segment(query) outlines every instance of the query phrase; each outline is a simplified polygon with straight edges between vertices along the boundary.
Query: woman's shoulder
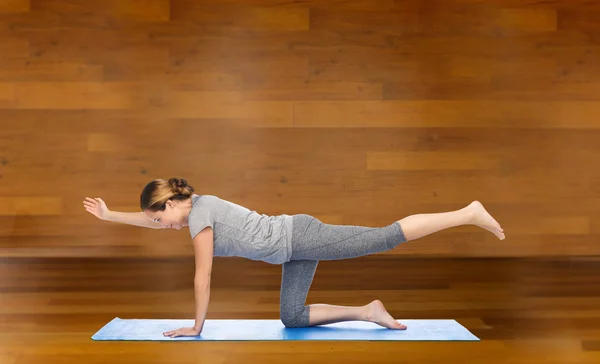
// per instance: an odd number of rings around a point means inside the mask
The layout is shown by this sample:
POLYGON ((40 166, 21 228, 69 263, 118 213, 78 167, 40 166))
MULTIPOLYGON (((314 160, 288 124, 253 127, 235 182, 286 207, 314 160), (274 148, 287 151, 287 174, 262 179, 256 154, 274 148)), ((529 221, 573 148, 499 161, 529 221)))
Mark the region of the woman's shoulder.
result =
POLYGON ((214 209, 215 203, 221 200, 218 197, 213 195, 202 195, 194 194, 191 196, 192 202, 192 206, 191 213, 200 210, 204 210, 209 211, 214 209))
POLYGON ((205 195, 193 194, 191 197, 193 205, 194 204, 198 203, 196 202, 215 201, 220 200, 220 198, 214 195, 205 195))

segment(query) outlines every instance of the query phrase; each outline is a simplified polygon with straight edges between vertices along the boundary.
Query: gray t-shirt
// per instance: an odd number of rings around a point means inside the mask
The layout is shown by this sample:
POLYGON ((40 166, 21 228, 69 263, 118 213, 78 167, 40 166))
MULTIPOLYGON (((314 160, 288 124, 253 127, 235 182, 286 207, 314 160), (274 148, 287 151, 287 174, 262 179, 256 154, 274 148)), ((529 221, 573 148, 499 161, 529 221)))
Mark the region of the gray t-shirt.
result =
POLYGON ((214 241, 214 256, 233 256, 262 261, 273 264, 281 264, 289 261, 291 256, 292 216, 287 215, 269 216, 252 211, 247 208, 212 195, 192 195, 192 208, 189 215, 188 224, 192 239, 205 228, 209 226, 213 229, 214 241))

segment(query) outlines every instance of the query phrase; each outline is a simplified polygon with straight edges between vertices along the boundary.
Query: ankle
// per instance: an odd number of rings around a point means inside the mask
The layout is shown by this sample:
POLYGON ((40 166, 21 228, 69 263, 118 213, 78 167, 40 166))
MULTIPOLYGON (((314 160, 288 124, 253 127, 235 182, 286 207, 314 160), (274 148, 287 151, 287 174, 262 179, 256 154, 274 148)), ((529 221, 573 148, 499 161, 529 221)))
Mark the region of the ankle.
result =
POLYGON ((476 211, 472 208, 472 204, 467 206, 459 210, 459 214, 460 213, 465 217, 463 217, 465 226, 466 225, 472 225, 475 223, 476 217, 476 211))
POLYGON ((361 320, 371 322, 373 322, 375 318, 376 313, 374 305, 375 301, 373 301, 361 307, 361 320))

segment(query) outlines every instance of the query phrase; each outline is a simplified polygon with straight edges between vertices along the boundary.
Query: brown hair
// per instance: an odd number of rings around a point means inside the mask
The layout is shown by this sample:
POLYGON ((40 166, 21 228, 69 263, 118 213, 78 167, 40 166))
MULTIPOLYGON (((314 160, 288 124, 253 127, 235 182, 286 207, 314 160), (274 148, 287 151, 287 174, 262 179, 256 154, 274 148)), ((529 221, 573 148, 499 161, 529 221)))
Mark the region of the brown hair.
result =
POLYGON ((163 179, 156 179, 147 184, 143 190, 140 197, 140 206, 142 210, 157 211, 165 211, 167 200, 187 200, 194 192, 194 188, 188 184, 185 179, 171 178, 167 180, 163 179))

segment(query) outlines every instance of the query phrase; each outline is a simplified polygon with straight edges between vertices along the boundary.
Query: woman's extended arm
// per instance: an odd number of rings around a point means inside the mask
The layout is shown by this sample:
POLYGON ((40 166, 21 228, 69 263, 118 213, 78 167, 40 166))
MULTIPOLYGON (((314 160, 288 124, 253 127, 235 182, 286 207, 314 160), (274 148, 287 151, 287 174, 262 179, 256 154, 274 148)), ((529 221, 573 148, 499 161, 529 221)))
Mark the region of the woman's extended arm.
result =
POLYGON ((131 225, 156 229, 160 229, 164 228, 161 224, 153 221, 142 212, 124 212, 110 211, 104 202, 101 198, 96 198, 94 199, 87 197, 84 203, 86 210, 97 217, 102 220, 131 225))
POLYGON ((210 293, 210 285, 214 247, 213 232, 212 228, 207 227, 195 236, 193 240, 196 266, 194 281, 196 306, 195 323, 194 327, 182 328, 163 333, 166 336, 172 337, 185 336, 195 336, 200 334, 203 328, 209 303, 210 293))

